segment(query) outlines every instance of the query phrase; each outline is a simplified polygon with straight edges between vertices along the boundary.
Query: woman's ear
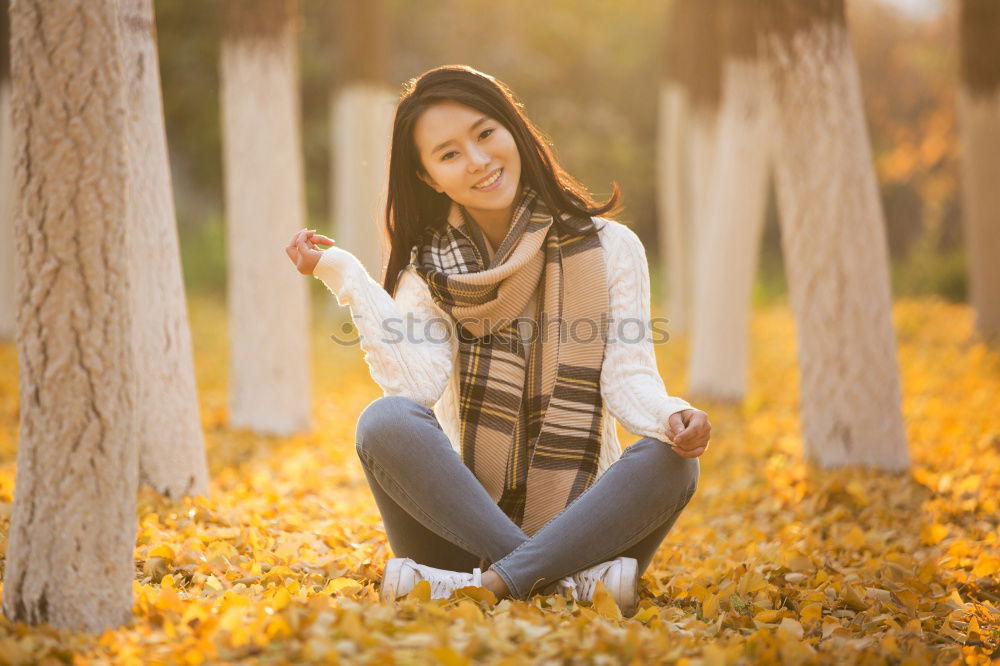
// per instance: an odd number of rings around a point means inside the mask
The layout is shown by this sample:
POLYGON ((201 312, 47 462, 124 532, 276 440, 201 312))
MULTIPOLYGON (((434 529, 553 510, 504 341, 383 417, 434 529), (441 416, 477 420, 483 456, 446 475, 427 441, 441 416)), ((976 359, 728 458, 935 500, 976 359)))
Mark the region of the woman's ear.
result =
POLYGON ((418 177, 430 187, 439 193, 444 193, 443 189, 438 186, 435 180, 421 170, 418 170, 417 173, 418 177))

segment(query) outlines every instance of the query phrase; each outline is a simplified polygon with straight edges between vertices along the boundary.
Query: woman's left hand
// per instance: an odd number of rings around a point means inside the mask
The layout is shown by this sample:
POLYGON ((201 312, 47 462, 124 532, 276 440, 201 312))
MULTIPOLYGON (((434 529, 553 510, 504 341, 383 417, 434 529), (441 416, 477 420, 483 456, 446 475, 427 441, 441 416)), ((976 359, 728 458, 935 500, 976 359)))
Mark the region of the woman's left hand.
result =
POLYGON ((302 229, 293 236, 289 244, 285 249, 288 256, 299 272, 305 275, 311 275, 323 252, 322 246, 331 246, 336 243, 331 239, 317 233, 313 230, 302 229))
POLYGON ((683 457, 692 458, 700 456, 707 449, 710 437, 711 425, 705 412, 697 409, 688 409, 673 413, 668 419, 668 432, 672 439, 672 447, 675 452, 683 457))

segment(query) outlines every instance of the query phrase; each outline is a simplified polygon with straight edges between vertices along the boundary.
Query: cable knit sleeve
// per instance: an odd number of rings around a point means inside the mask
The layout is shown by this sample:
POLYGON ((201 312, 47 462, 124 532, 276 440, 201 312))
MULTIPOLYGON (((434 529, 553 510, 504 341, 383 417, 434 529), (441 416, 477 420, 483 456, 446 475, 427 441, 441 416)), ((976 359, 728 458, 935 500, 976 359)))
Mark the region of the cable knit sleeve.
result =
POLYGON ((692 407, 686 400, 668 394, 658 371, 652 340, 662 337, 662 326, 651 328, 650 281, 644 247, 636 234, 620 223, 610 222, 602 237, 602 243, 606 239, 611 325, 601 373, 601 396, 610 413, 631 433, 654 438, 664 442, 672 442, 666 433, 670 414, 692 407))
POLYGON ((453 360, 451 348, 454 332, 450 319, 434 303, 427 288, 418 275, 409 270, 403 272, 394 299, 374 280, 351 252, 335 247, 324 251, 313 273, 336 298, 339 304, 349 306, 352 318, 359 334, 359 342, 372 377, 387 395, 403 395, 432 408, 445 390, 452 368, 453 360))

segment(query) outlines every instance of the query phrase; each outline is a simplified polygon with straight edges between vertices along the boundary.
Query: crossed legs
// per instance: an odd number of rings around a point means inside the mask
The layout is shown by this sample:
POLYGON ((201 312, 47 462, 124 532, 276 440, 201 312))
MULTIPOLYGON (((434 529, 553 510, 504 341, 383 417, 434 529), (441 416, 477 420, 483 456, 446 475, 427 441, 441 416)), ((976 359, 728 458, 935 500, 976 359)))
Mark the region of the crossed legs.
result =
POLYGON ((467 572, 484 562, 491 565, 484 578, 494 571, 514 598, 525 599, 560 578, 621 555, 636 558, 640 575, 649 566, 654 554, 697 488, 699 461, 678 456, 668 445, 649 437, 634 443, 591 487, 530 538, 503 513, 451 446, 431 409, 403 396, 387 396, 373 401, 362 413, 357 426, 356 448, 380 512, 393 553, 436 568, 467 572))

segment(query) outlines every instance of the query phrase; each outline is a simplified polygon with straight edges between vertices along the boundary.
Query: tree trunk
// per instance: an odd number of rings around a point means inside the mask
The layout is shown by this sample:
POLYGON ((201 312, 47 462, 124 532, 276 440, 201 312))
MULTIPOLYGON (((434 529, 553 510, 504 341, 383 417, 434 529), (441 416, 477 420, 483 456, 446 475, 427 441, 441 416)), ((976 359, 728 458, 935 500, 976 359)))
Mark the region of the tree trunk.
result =
POLYGON ((772 112, 764 68, 758 59, 742 57, 728 60, 724 66, 722 101, 714 157, 711 161, 710 191, 702 199, 707 202, 702 219, 704 231, 696 260, 699 278, 696 287, 688 380, 690 394, 725 401, 741 401, 746 393, 748 365, 748 330, 753 282, 756 271, 765 210, 772 112))
POLYGON ((691 285, 690 260, 690 220, 688 212, 690 204, 690 176, 687 169, 690 159, 690 133, 687 129, 689 123, 686 94, 680 85, 673 81, 665 81, 660 88, 657 143, 658 185, 656 189, 659 229, 659 249, 666 296, 665 310, 673 335, 685 334, 690 326, 687 317, 690 310, 691 285))
POLYGON ((5 0, 0 0, 0 341, 12 340, 15 333, 16 312, 15 277, 15 263, 12 196, 13 150, 10 105, 9 50, 9 3, 5 0))
POLYGON ((136 528, 137 453, 133 444, 135 395, 131 334, 128 260, 126 120, 121 44, 114 2, 21 0, 12 7, 12 99, 15 146, 15 238, 19 261, 18 349, 20 372, 20 431, 15 498, 4 574, 3 609, 11 621, 51 624, 61 629, 98 632, 131 620, 134 541, 136 528))
POLYGON ((667 250, 660 258, 669 264, 663 273, 667 278, 667 313, 675 333, 688 331, 697 305, 692 297, 699 277, 695 260, 700 237, 704 234, 706 199, 709 195, 720 95, 721 62, 719 49, 721 0, 675 0, 670 7, 665 44, 666 98, 663 103, 661 136, 674 144, 660 148, 671 152, 661 156, 661 216, 673 211, 683 217, 663 218, 666 228, 661 227, 661 246, 667 250), (669 197, 676 199, 676 204, 664 200, 669 197))
POLYGON ((17 301, 15 291, 16 255, 14 249, 13 200, 13 141, 11 119, 11 88, 9 80, 5 76, 0 82, 0 341, 13 340, 15 332, 17 301))
POLYGON ((781 8, 768 39, 776 77, 778 113, 775 158, 776 185, 791 303, 796 320, 801 380, 802 419, 807 457, 825 468, 854 464, 899 471, 910 465, 902 415, 884 222, 863 111, 858 74, 840 2, 808 6, 774 3, 781 8))
POLYGON ((377 281, 381 278, 383 264, 388 260, 388 239, 383 229, 385 192, 393 115, 398 95, 386 85, 386 26, 382 0, 348 0, 341 3, 338 29, 341 35, 344 86, 331 94, 331 217, 338 246, 353 253, 377 281))
POLYGON ((708 182, 709 191, 704 194, 705 208, 701 220, 704 230, 695 263, 698 267, 688 380, 690 394, 723 401, 741 401, 746 393, 748 362, 748 329, 753 281, 755 276, 764 216, 773 112, 766 69, 758 54, 757 44, 759 8, 743 0, 725 0, 721 6, 721 49, 723 60, 718 127, 708 182))
POLYGON ((136 439, 139 450, 139 481, 174 499, 191 494, 207 494, 208 476, 194 374, 191 338, 187 315, 164 124, 152 0, 119 0, 121 36, 124 55, 128 117, 127 131, 130 179, 129 228, 130 279, 132 287, 132 322, 136 378, 136 439))
POLYGON ((333 195, 331 210, 337 245, 355 255, 376 281, 381 279, 383 265, 388 259, 388 240, 384 232, 384 206, 389 150, 396 95, 384 86, 365 83, 354 83, 336 93, 331 104, 331 119, 333 195))
POLYGON ((232 349, 230 384, 230 425, 284 436, 311 428, 307 284, 289 263, 284 248, 293 234, 306 226, 298 96, 295 24, 296 4, 286 0, 228 0, 221 62, 226 221, 227 225, 229 318, 232 349))
POLYGON ((689 333, 693 332, 693 323, 699 319, 698 309, 703 305, 695 298, 704 282, 712 279, 711 266, 702 261, 702 248, 706 241, 712 220, 709 216, 711 200, 717 194, 712 178, 714 174, 714 162, 717 152, 719 121, 717 105, 693 105, 690 121, 691 142, 689 166, 691 192, 688 210, 689 218, 686 223, 687 237, 684 250, 683 269, 688 275, 689 292, 686 298, 689 305, 686 313, 689 333))
POLYGON ((1000 189, 997 185, 997 175, 1000 171, 1000 5, 994 0, 963 0, 961 11, 962 76, 958 96, 958 112, 961 155, 961 190, 969 271, 969 300, 975 312, 977 330, 987 339, 1000 339, 1000 262, 996 261, 1000 253, 1000 189))

